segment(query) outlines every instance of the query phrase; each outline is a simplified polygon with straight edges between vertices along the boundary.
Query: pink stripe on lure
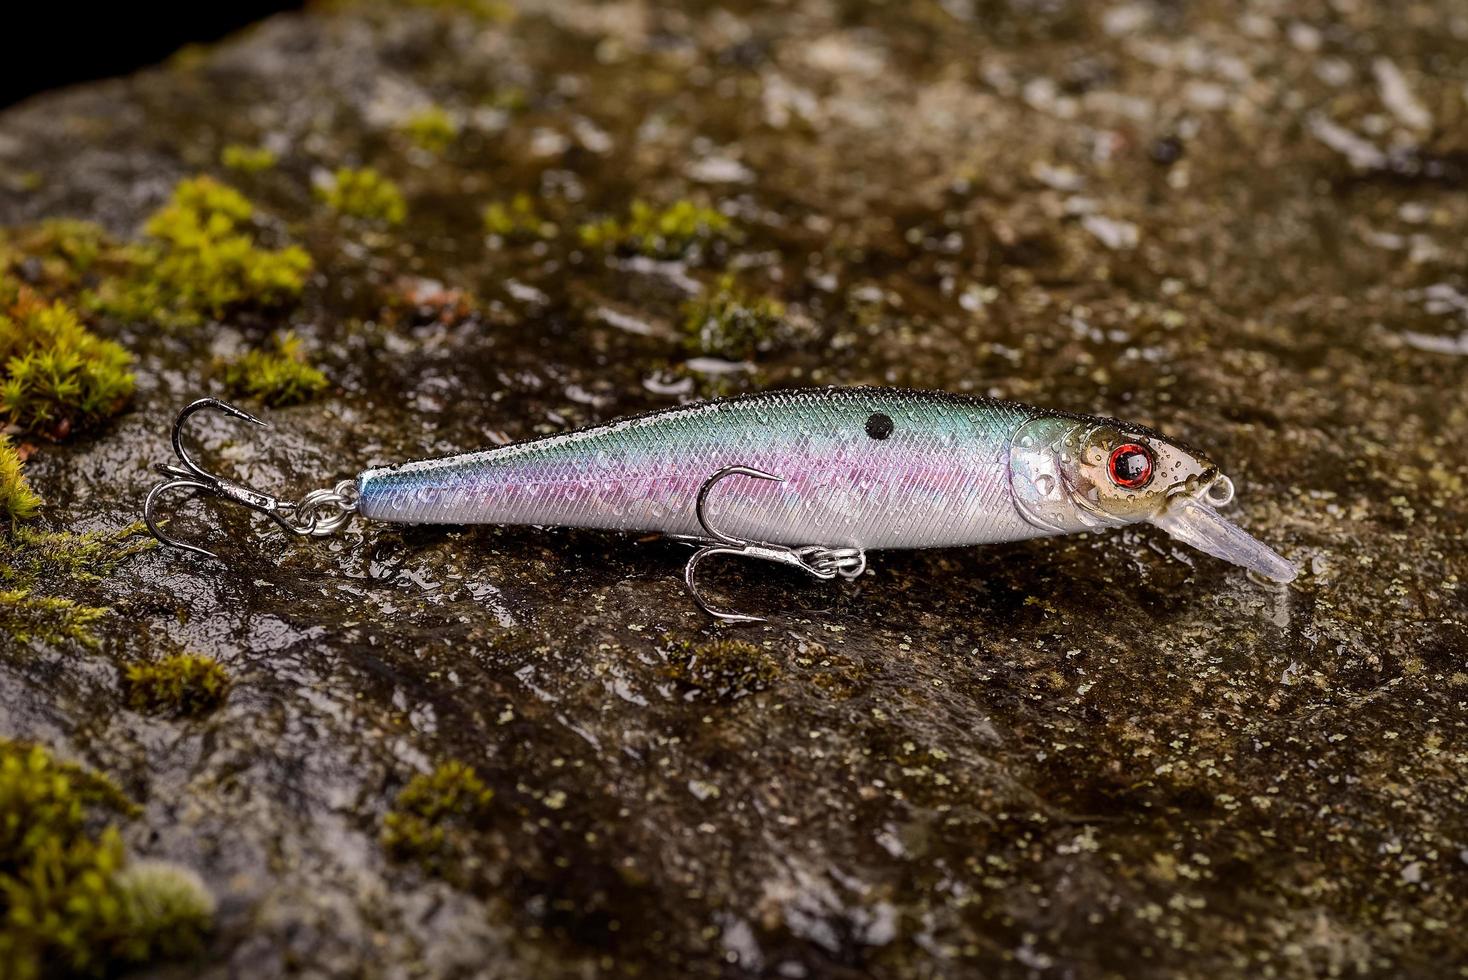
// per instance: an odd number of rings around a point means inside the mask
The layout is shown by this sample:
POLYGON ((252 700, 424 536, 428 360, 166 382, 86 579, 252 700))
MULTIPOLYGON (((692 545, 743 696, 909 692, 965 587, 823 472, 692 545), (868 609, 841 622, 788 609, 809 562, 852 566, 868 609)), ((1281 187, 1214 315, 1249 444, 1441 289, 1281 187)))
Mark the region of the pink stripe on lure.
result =
POLYGON ((373 469, 293 504, 219 478, 198 467, 182 448, 180 430, 191 413, 208 408, 259 423, 245 412, 213 399, 201 399, 179 413, 172 440, 181 465, 161 466, 169 479, 152 488, 143 513, 159 541, 205 554, 211 552, 163 536, 151 518, 156 499, 169 490, 198 489, 234 499, 298 534, 325 534, 344 526, 354 512, 365 519, 404 523, 555 525, 675 535, 701 545, 685 574, 698 605, 721 619, 755 619, 710 609, 697 590, 693 572, 701 560, 717 553, 757 557, 793 565, 821 578, 861 574, 867 550, 955 546, 1017 540, 1143 522, 1154 523, 1187 544, 1283 583, 1294 579, 1295 566, 1216 513, 1232 496, 1232 484, 1206 455, 1142 426, 983 398, 911 390, 858 387, 771 392, 674 408, 494 449, 373 469))

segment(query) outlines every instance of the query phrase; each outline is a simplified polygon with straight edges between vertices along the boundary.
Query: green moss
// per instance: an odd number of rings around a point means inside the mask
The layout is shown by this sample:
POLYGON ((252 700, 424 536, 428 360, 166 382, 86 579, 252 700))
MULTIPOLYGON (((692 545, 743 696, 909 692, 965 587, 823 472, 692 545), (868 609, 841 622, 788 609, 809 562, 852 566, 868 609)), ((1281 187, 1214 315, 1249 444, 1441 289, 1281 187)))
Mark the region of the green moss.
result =
POLYGON ((149 235, 167 241, 181 241, 195 236, 202 231, 214 237, 230 232, 253 217, 254 207, 242 193, 208 176, 203 175, 182 180, 176 185, 169 201, 147 221, 145 229, 149 235))
POLYGON ((56 760, 42 747, 0 739, 0 960, 8 980, 106 974, 200 952, 212 922, 215 901, 193 873, 158 861, 130 864, 117 827, 108 818, 137 816, 138 810, 105 776, 56 760))
POLYGON ((141 521, 135 522, 113 531, 78 532, 46 531, 26 526, 16 527, 9 536, 0 539, 0 583, 23 586, 48 585, 57 587, 98 582, 112 573, 120 564, 134 556, 158 546, 141 521))
POLYGON ((24 475, 22 460, 6 435, 0 433, 0 514, 12 523, 32 517, 37 513, 41 504, 41 499, 31 488, 24 475))
POLYGON ((681 683, 719 698, 731 700, 768 688, 783 672, 782 664, 764 648, 746 641, 727 639, 718 639, 698 644, 675 643, 667 655, 667 674, 681 683))
POLYGON ((633 202, 626 217, 620 220, 609 218, 583 225, 577 230, 581 244, 591 247, 635 253, 660 258, 677 258, 686 255, 696 247, 731 237, 733 230, 731 219, 717 211, 683 199, 661 210, 641 200, 633 202))
POLYGON ((223 374, 226 385, 237 394, 258 399, 271 406, 282 406, 302 403, 324 390, 328 384, 326 376, 318 369, 308 363, 299 338, 289 332, 276 338, 268 349, 247 351, 236 360, 225 365, 223 374))
POLYGON ((732 275, 724 275, 713 290, 683 306, 685 344, 692 350, 728 358, 746 358, 771 346, 783 323, 785 308, 779 301, 766 297, 752 297, 738 287, 732 275))
POLYGON ((32 595, 28 590, 0 590, 0 631, 16 643, 25 644, 38 640, 52 646, 73 640, 87 646, 96 646, 98 642, 93 630, 95 623, 109 612, 109 608, 86 605, 64 597, 32 595))
POLYGON ((529 104, 528 94, 523 88, 516 86, 508 86, 497 90, 482 103, 487 107, 508 112, 519 112, 525 110, 529 104))
POLYGON ((456 140, 459 134, 459 126, 450 114, 440 106, 431 106, 410 116, 397 128, 415 144, 426 150, 437 153, 444 151, 456 140))
POLYGON ((27 856, 47 833, 67 833, 80 830, 86 807, 101 807, 124 815, 137 816, 138 810, 112 781, 105 776, 73 764, 56 761, 44 748, 0 738, 0 855, 7 859, 27 856))
MULTIPOLYGON (((65 218, 47 220, 35 225, 0 230, 0 273, 15 272, 22 261, 28 265, 27 280, 36 284, 49 294, 79 287, 85 276, 118 247, 98 224, 65 218)), ((0 299, 4 299, 5 291, 0 289, 0 299)))
POLYGON ((401 223, 406 215, 406 204, 398 186, 371 168, 356 169, 341 168, 336 171, 328 184, 317 188, 317 194, 332 210, 347 216, 394 225, 401 223))
POLYGON ((463 850, 460 838, 486 817, 494 794, 481 780, 473 767, 453 760, 437 766, 432 772, 415 776, 398 795, 393 808, 385 817, 382 833, 383 844, 395 857, 419 860, 429 871, 438 868, 455 854, 463 850))
POLYGON ((530 195, 519 192, 508 203, 494 202, 488 205, 482 215, 486 232, 505 240, 520 242, 553 238, 557 233, 557 226, 542 215, 530 195))
POLYGON ((265 147, 233 143, 225 146, 221 153, 220 162, 225 167, 243 174, 256 174, 273 169, 278 163, 278 154, 265 147))
POLYGON ((73 640, 91 647, 98 643, 91 628, 111 610, 81 602, 73 596, 77 589, 111 574, 121 562, 157 544, 139 522, 116 531, 80 533, 44 531, 22 525, 0 536, 0 632, 23 644, 38 640, 55 646, 73 640))
POLYGON ((128 664, 124 669, 123 680, 129 706, 138 711, 194 717, 209 713, 221 705, 227 696, 231 681, 229 674, 217 661, 203 655, 184 653, 169 656, 157 661, 128 664))
POLYGON ((151 217, 144 228, 150 242, 127 250, 120 258, 128 270, 104 281, 86 299, 91 309, 122 319, 178 327, 193 327, 242 307, 270 307, 299 297, 312 266, 309 256, 297 246, 268 250, 257 245, 247 223, 253 219, 254 208, 244 196, 210 177, 202 176, 179 182, 170 201, 151 217))
POLYGON ((47 304, 22 287, 0 317, 0 413, 10 424, 54 440, 96 424, 121 410, 133 392, 134 377, 127 369, 133 358, 118 344, 102 339, 85 328, 74 311, 59 301, 47 304))

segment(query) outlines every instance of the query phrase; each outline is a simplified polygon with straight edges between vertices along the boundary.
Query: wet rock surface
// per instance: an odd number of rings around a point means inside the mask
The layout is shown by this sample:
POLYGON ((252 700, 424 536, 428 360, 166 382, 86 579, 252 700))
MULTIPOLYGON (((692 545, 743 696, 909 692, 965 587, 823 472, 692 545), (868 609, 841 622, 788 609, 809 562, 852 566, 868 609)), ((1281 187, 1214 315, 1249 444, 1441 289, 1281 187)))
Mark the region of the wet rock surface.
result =
POLYGON ((796 385, 877 383, 984 393, 1144 422, 1209 449, 1241 486, 1235 517, 1306 570, 1290 587, 1267 586, 1145 529, 964 551, 879 554, 857 584, 814 584, 770 568, 727 568, 715 588, 771 622, 732 630, 713 627, 682 594, 680 546, 565 530, 354 527, 339 538, 304 543, 242 513, 191 505, 172 527, 221 551, 224 562, 150 549, 83 591, 106 607, 98 649, 6 638, 0 651, 0 735, 37 741, 111 775, 145 811, 126 831, 133 851, 196 869, 220 902, 204 975, 474 976, 1459 975, 1468 959, 1468 585, 1467 433, 1468 19, 1457 4, 998 3, 627 3, 522 2, 510 19, 441 7, 350 6, 273 19, 229 42, 136 77, 42 97, 0 115, 0 225, 75 216, 132 240, 181 178, 210 172, 255 202, 265 238, 304 245, 316 268, 300 302, 184 329, 96 316, 93 328, 136 353, 138 390, 129 410, 99 430, 33 451, 27 469, 50 528, 119 529, 136 519, 177 407, 210 388, 214 358, 289 328, 332 385, 311 403, 270 411, 270 433, 201 418, 200 452, 252 485, 298 494, 385 462, 468 449, 712 395, 796 385), (232 677, 224 705, 203 718, 162 718, 129 708, 122 665, 181 649, 212 655, 232 677), (684 307, 732 271, 747 294, 782 302, 783 323, 734 363, 700 353, 684 307), (449 761, 470 765, 493 797, 436 811, 439 834, 404 853, 384 845, 383 826, 413 778, 449 761), (632 200, 715 208, 731 226, 674 248, 583 243, 578 227, 627 216, 632 200), (335 213, 319 191, 341 167, 371 167, 402 191, 402 223, 335 213), (537 216, 487 235, 482 210, 519 194, 537 216), (269 147, 279 162, 249 171, 218 163, 231 144, 269 147), (412 126, 432 106, 453 124, 412 126))

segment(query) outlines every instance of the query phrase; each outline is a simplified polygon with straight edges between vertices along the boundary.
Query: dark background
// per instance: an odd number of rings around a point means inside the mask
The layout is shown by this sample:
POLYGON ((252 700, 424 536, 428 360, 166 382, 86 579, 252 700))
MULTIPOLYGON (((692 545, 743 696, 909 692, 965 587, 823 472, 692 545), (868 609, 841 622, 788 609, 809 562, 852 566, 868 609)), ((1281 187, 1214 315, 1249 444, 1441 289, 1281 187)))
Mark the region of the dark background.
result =
POLYGON ((57 87, 130 72, 162 60, 186 44, 214 41, 272 13, 303 6, 305 0, 232 0, 186 4, 133 2, 75 3, 56 0, 21 0, 5 4, 4 57, 0 59, 0 107, 8 106, 28 96, 57 87))

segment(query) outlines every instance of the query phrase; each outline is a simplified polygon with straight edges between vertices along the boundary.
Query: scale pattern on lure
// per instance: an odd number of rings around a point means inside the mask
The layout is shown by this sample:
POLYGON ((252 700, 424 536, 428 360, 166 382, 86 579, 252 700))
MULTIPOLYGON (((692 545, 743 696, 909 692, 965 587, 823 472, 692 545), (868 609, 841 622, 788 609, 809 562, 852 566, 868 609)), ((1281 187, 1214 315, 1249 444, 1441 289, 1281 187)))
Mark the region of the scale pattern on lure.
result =
POLYGON ((846 389, 768 393, 664 411, 482 452, 367 471, 358 478, 359 513, 370 519, 418 523, 498 523, 569 526, 690 535, 701 533, 693 505, 702 483, 721 469, 743 465, 781 477, 781 482, 732 478, 710 497, 707 513, 732 537, 792 545, 816 544, 867 549, 928 547, 1010 540, 1035 533, 1012 505, 1008 487, 1008 444, 1029 410, 1002 403, 879 389, 846 389))
POLYGON ((976 397, 885 388, 832 388, 765 393, 676 408, 489 450, 378 468, 291 505, 208 474, 183 452, 179 431, 190 412, 209 407, 258 422, 231 406, 206 398, 183 410, 173 440, 183 466, 163 467, 172 479, 155 487, 144 510, 152 528, 151 509, 161 492, 189 487, 221 494, 269 515, 286 529, 305 534, 327 533, 345 524, 353 512, 369 520, 415 523, 554 525, 670 534, 701 544, 685 575, 699 605, 722 618, 751 619, 710 609, 699 594, 692 574, 700 561, 716 553, 765 558, 800 567, 820 578, 861 574, 867 550, 950 546, 1010 541, 1148 521, 1195 547, 1283 582, 1294 578, 1294 566, 1216 513, 1232 496, 1232 485, 1205 454, 1141 426, 976 397))

